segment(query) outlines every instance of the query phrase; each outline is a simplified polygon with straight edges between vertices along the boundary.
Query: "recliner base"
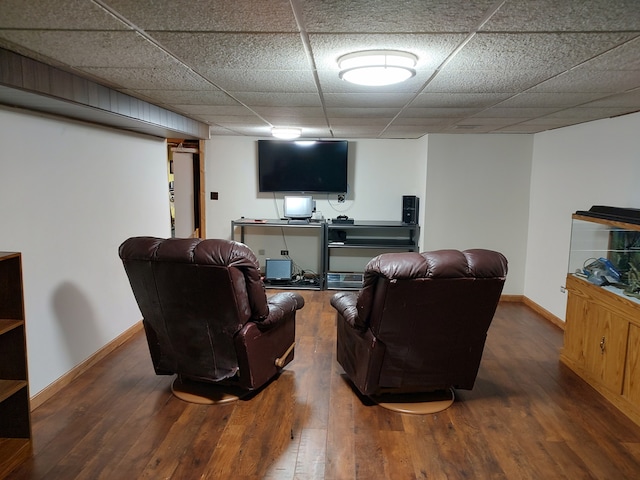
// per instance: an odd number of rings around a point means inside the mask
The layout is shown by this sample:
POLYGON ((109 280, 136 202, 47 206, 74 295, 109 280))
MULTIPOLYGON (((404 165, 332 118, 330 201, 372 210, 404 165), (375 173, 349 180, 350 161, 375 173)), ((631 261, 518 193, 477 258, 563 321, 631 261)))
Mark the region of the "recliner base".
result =
POLYGON ((177 375, 171 385, 173 395, 182 400, 192 403, 206 405, 215 405, 235 402, 250 392, 243 389, 227 385, 218 385, 209 383, 186 380, 177 375))
POLYGON ((446 390, 441 390, 432 392, 405 394, 386 394, 369 397, 380 406, 386 409, 401 413, 418 414, 431 414, 443 411, 450 407, 454 403, 455 397, 453 387, 446 390))

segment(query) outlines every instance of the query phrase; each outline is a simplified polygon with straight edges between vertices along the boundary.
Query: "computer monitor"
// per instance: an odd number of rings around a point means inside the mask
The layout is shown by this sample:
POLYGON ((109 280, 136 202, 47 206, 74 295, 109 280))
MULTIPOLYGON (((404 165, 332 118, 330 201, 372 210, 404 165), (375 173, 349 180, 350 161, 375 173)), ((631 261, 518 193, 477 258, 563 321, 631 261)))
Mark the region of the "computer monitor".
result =
POLYGON ((313 214, 313 200, 312 196, 284 196, 284 217, 288 219, 298 219, 298 220, 311 218, 313 214))
POLYGON ((292 261, 289 259, 265 259, 265 281, 270 282, 277 282, 290 281, 292 277, 292 261))

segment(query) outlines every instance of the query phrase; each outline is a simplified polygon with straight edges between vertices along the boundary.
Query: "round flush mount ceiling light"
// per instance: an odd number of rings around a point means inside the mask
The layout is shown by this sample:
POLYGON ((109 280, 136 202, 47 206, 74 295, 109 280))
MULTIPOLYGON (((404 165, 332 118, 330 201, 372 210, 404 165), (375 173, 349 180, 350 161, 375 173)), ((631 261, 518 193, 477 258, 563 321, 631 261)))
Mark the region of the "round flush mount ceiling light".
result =
POLYGON ((403 82, 416 75, 414 68, 417 62, 417 56, 408 52, 392 50, 369 50, 351 53, 341 56, 338 60, 338 65, 340 69, 339 77, 351 83, 368 86, 383 86, 403 82))
POLYGON ((272 135, 277 138, 284 139, 293 139, 301 137, 301 128, 283 127, 272 127, 272 135))

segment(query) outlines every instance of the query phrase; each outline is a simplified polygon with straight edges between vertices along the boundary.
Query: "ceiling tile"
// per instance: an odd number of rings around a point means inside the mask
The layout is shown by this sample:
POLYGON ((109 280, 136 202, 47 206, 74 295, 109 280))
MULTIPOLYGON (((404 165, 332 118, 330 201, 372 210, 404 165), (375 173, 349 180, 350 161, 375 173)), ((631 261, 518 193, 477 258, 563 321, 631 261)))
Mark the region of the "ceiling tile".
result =
POLYGON ((200 0, 196 3, 192 0, 176 0, 159 2, 155 0, 108 0, 104 2, 144 30, 195 31, 240 31, 244 32, 275 31, 298 32, 289 0, 238 0, 228 1, 200 0))
POLYGON ((640 73, 640 33, 635 38, 600 55, 590 60, 581 66, 590 70, 600 70, 604 71, 615 70, 636 70, 640 73))
POLYGON ((381 128, 389 124, 393 120, 392 116, 387 117, 379 116, 363 118, 356 116, 352 117, 346 116, 330 116, 330 122, 331 126, 338 127, 344 127, 356 125, 371 127, 379 127, 381 128))
POLYGON ((414 107, 412 106, 402 111, 401 118, 422 118, 426 119, 441 118, 439 119, 448 118, 457 118, 469 116, 479 112, 482 108, 478 107, 454 108, 430 107, 414 107))
POLYGON ((219 115, 213 114, 205 114, 199 115, 199 117, 220 126, 232 127, 232 126, 236 127, 244 124, 249 125, 268 126, 268 122, 263 121, 258 117, 247 113, 243 115, 227 115, 223 114, 219 115))
POLYGON ((356 2, 304 0, 297 0, 302 6, 306 28, 310 32, 343 32, 347 31, 412 33, 421 32, 468 32, 479 21, 495 2, 491 0, 478 0, 471 2, 460 0, 430 0, 428 4, 421 0, 399 0, 392 2, 387 2, 372 0, 356 2), (435 10, 438 14, 434 15, 435 10))
POLYGON ((572 119, 578 118, 584 121, 588 121, 597 119, 601 119, 613 117, 621 115, 629 110, 625 107, 577 107, 573 108, 567 109, 547 115, 547 117, 553 118, 572 119))
POLYGON ((79 70, 99 78, 103 78, 107 82, 134 90, 141 89, 151 90, 155 89, 164 90, 172 90, 185 89, 196 90, 201 89, 212 90, 212 85, 188 70, 182 69, 146 68, 110 68, 86 67, 79 70))
POLYGON ((567 92, 563 93, 541 92, 525 92, 515 95, 497 104, 497 106, 503 108, 520 108, 535 107, 539 108, 548 107, 568 107, 582 104, 602 97, 602 93, 573 93, 567 92))
POLYGON ((440 128, 420 127, 396 125, 390 127, 383 132, 380 133, 379 138, 396 139, 418 139, 429 133, 436 133, 440 128))
POLYGON ((257 107, 267 106, 278 107, 309 107, 313 106, 322 107, 318 93, 299 93, 289 92, 285 93, 273 92, 229 92, 236 98, 242 102, 257 107))
POLYGON ((148 98, 155 98, 156 100, 165 104, 184 105, 237 105, 236 101, 220 90, 211 87, 211 91, 202 89, 198 90, 165 90, 155 89, 149 90, 145 89, 129 90, 121 90, 133 96, 142 96, 148 98))
POLYGON ((307 57, 298 33, 213 33, 149 32, 152 38, 191 67, 204 66, 211 70, 223 69, 262 70, 298 70, 309 67, 307 57))
POLYGON ((212 69, 207 66, 197 70, 218 87, 230 92, 281 93, 298 93, 317 94, 317 89, 311 72, 303 70, 290 71, 256 70, 228 70, 212 69))
POLYGON ((588 31, 637 30, 640 16, 640 3, 636 0, 538 0, 534 1, 506 1, 482 29, 486 31, 588 31))
POLYGON ((125 30, 127 26, 115 18, 94 2, 88 2, 84 0, 1 0, 0 5, 0 29, 36 29, 85 30, 125 30))
POLYGON ((455 118, 447 117, 434 117, 430 118, 414 117, 399 117, 392 122, 388 127, 405 127, 412 126, 424 132, 426 127, 436 127, 447 126, 455 124, 456 120, 455 118))
POLYGON ((175 107, 189 112, 195 115, 203 116, 206 115, 212 115, 223 116, 227 115, 232 116, 239 116, 254 115, 248 108, 238 104, 234 106, 230 105, 221 106, 219 105, 174 105, 175 107))
POLYGON ((327 108, 327 113, 331 118, 340 117, 354 117, 367 118, 384 117, 393 118, 398 113, 399 109, 387 108, 344 108, 334 107, 332 108, 327 108))
POLYGON ((607 107, 640 108, 640 88, 629 92, 612 95, 581 105, 583 107, 607 107))
POLYGON ((517 117, 518 116, 508 117, 509 118, 501 117, 473 117, 461 120, 455 123, 459 129, 467 128, 470 126, 491 126, 493 129, 522 122, 528 120, 529 118, 525 116, 517 117))
POLYGON ((454 70, 488 70, 495 69, 499 71, 508 70, 532 71, 544 65, 546 72, 557 74, 608 50, 636 36, 636 33, 615 32, 613 33, 521 33, 506 34, 502 33, 478 34, 468 43, 462 51, 453 58, 447 67, 454 70))
POLYGON ((178 64, 176 60, 155 46, 136 32, 126 31, 102 31, 98 32, 80 31, 13 30, 0 30, 0 37, 23 46, 33 51, 74 67, 133 67, 137 68, 152 67, 161 67, 171 68, 178 64))
POLYGON ((529 71, 505 69, 496 67, 496 69, 471 71, 447 69, 437 74, 424 90, 423 93, 448 93, 487 94, 499 94, 510 93, 514 94, 527 89, 549 78, 551 74, 543 69, 529 71))
POLYGON ((332 129, 333 135, 338 138, 378 138, 381 132, 376 129, 372 129, 371 127, 350 125, 351 126, 339 126, 332 129))
POLYGON ((567 72, 543 82, 531 89, 530 92, 563 92, 592 93, 618 93, 635 88, 640 87, 640 73, 633 71, 594 71, 584 67, 577 67, 567 72))
POLYGON ((509 108, 493 107, 480 111, 472 116, 473 119, 482 118, 500 118, 504 119, 530 117, 535 118, 553 113, 559 110, 559 107, 536 108, 535 107, 521 108, 509 108))
POLYGON ((324 113, 322 107, 284 107, 262 106, 256 106, 252 108, 259 114, 266 117, 272 117, 270 116, 292 118, 302 121, 305 118, 324 118, 324 113))
POLYGON ((400 109, 410 101, 415 95, 411 93, 378 93, 374 94, 362 92, 354 92, 350 93, 325 93, 324 96, 325 103, 327 107, 363 107, 396 108, 400 109))
POLYGON ((449 108, 467 108, 486 107, 494 105, 512 96, 512 94, 508 93, 434 93, 429 92, 422 93, 411 103, 411 107, 449 108))
POLYGON ((539 126, 531 125, 526 125, 520 124, 511 125, 496 129, 494 129, 490 132, 495 133, 505 133, 522 134, 526 134, 537 133, 544 129, 539 126))

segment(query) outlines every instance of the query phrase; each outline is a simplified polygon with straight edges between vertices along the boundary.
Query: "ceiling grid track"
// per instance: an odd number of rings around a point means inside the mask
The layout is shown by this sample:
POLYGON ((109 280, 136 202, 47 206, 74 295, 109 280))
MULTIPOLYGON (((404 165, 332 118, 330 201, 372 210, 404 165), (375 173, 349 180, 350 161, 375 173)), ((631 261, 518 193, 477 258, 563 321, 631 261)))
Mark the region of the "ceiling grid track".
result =
POLYGON ((313 51, 305 24, 300 6, 296 0, 290 0, 290 2, 294 16, 300 35, 305 53, 308 59, 320 101, 324 117, 331 137, 334 137, 334 135, 327 111, 326 104, 320 80, 318 75, 317 68, 314 58, 313 51))
POLYGON ((274 127, 271 123, 250 107, 238 99, 233 95, 222 87, 213 82, 209 79, 201 74, 191 66, 181 59, 155 39, 144 30, 131 22, 101 0, 90 0, 95 4, 144 38, 154 46, 178 62, 182 66, 196 76, 217 89, 242 106, 270 127, 274 127))
POLYGON ((400 110, 386 126, 382 130, 377 137, 380 138, 395 121, 416 99, 428 86, 445 67, 449 63, 453 60, 464 47, 474 38, 477 33, 495 14, 504 4, 507 0, 500 0, 495 3, 473 29, 468 34, 444 60, 435 70, 431 76, 424 83, 413 96, 400 110))

